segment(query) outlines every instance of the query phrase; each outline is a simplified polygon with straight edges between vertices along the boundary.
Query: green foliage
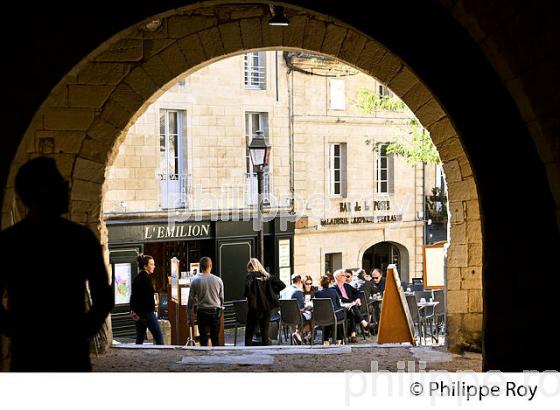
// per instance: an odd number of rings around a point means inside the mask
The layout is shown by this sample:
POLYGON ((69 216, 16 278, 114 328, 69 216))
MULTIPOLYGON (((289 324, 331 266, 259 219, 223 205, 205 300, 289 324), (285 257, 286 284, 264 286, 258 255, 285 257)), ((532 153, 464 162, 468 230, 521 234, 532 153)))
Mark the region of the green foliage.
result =
POLYGON ((384 96, 383 97, 374 91, 363 87, 357 91, 357 98, 354 105, 365 113, 372 113, 383 110, 395 112, 404 112, 407 108, 405 104, 400 100, 392 97, 384 96))
MULTIPOLYGON (((376 92, 366 88, 360 88, 357 93, 357 97, 354 103, 355 107, 368 114, 373 114, 379 111, 402 112, 407 115, 406 131, 409 137, 406 142, 395 142, 388 144, 387 153, 403 157, 408 164, 412 166, 421 161, 427 164, 437 164, 441 163, 438 152, 432 141, 428 131, 423 128, 418 120, 406 105, 400 100, 396 98, 387 96, 382 97, 376 92)), ((366 140, 366 144, 371 144, 371 140, 366 140)), ((374 148, 376 151, 380 142, 374 148)))

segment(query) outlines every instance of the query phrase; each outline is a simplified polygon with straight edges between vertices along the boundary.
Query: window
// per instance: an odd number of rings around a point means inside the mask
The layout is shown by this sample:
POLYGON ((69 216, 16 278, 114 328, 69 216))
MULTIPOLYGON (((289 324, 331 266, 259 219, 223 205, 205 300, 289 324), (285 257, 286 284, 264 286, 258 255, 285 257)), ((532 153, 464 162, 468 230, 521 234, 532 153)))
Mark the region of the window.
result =
POLYGON ((345 83, 343 79, 330 79, 329 84, 330 82, 330 109, 337 110, 345 110, 345 83))
POLYGON ((378 92, 380 97, 382 98, 386 97, 389 98, 393 97, 393 95, 392 93, 386 86, 382 84, 378 84, 378 92))
POLYGON ((329 144, 329 194, 344 197, 346 196, 346 144, 342 143, 335 143, 333 144, 329 144))
MULTIPOLYGON (((248 112, 245 114, 246 132, 246 172, 247 194, 247 205, 258 205, 258 184, 257 175, 254 171, 250 155, 249 146, 253 138, 258 130, 263 130, 265 139, 269 139, 268 130, 268 114, 260 112, 248 112)), ((270 204, 270 165, 264 169, 263 180, 263 204, 270 204)))
POLYGON ((160 112, 160 169, 161 193, 161 208, 180 208, 185 206, 186 200, 186 141, 184 129, 184 125, 185 111, 161 109, 160 112))
POLYGON ((342 269, 342 253, 329 253, 325 254, 325 265, 324 269, 326 275, 327 272, 333 273, 338 269, 342 269))
POLYGON ((265 52, 252 52, 244 54, 244 83, 246 88, 266 90, 266 65, 265 52))
POLYGON ((387 155, 387 148, 388 144, 380 144, 377 151, 376 166, 376 193, 394 193, 393 180, 393 155, 387 155))

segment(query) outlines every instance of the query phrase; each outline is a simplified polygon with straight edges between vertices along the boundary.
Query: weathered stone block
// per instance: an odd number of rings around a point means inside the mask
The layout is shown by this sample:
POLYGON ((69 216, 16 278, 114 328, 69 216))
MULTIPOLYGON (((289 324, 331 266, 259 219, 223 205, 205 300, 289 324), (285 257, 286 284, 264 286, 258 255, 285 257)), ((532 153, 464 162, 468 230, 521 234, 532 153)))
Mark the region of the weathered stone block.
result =
POLYGON ((100 204, 102 198, 101 191, 102 185, 94 182, 75 179, 72 181, 71 200, 74 201, 88 201, 93 202, 98 201, 100 204))
POLYGON ((136 93, 142 96, 146 100, 150 98, 153 94, 157 92, 160 88, 141 67, 137 67, 131 71, 129 75, 125 78, 124 82, 130 86, 136 93))
POLYGON ((439 148, 445 141, 454 137, 457 138, 455 130, 450 121, 448 117, 444 117, 429 126, 428 129, 430 133, 431 138, 435 145, 439 148))
POLYGON ((167 67, 167 66, 163 61, 160 56, 156 55, 151 58, 145 63, 141 66, 144 70, 153 81, 156 84, 160 85, 160 87, 166 84, 172 80, 176 77, 167 67))
POLYGON ((187 69, 187 62, 177 43, 174 43, 159 54, 162 62, 166 65, 168 70, 176 77, 184 73, 187 69))
POLYGON ((402 66, 404 67, 391 79, 387 85, 394 92, 399 95, 403 95, 411 89, 418 81, 417 77, 406 66, 402 66))
POLYGON ((469 306, 469 301, 468 299, 469 291, 463 290, 448 290, 447 297, 447 308, 449 314, 462 313, 467 313, 469 306))
POLYGON ((405 103, 413 112, 417 111, 420 107, 428 102, 432 97, 431 92, 421 83, 419 82, 413 86, 402 98, 405 103))
POLYGON ((458 161, 454 160, 448 162, 443 164, 443 167, 445 175, 446 180, 448 184, 452 182, 458 182, 462 180, 460 169, 458 161))
POLYGON ((127 111, 130 113, 138 110, 145 102, 144 98, 140 95, 128 85, 125 83, 120 83, 114 91, 111 96, 111 100, 117 103, 123 107, 128 107, 127 111))
POLYGON ((467 224, 463 222, 464 223, 452 224, 451 227, 450 231, 451 237, 451 243, 456 244, 467 244, 467 224))
POLYGON ((258 48, 263 46, 262 37, 261 22, 261 18, 254 18, 250 19, 244 19, 239 22, 241 32, 242 42, 245 49, 249 49, 258 48))
POLYGON ((227 53, 235 52, 243 49, 243 43, 241 37, 241 30, 239 22, 230 22, 232 23, 223 24, 219 25, 219 28, 222 42, 224 47, 224 51, 227 53))
POLYGON ((466 206, 466 217, 468 221, 480 221, 480 206, 478 200, 471 200, 465 202, 466 206))
POLYGON ((310 50, 320 50, 326 31, 326 23, 313 19, 309 19, 305 28, 305 34, 303 40, 303 48, 310 50))
POLYGON ((172 16, 167 19, 168 36, 172 38, 182 38, 191 34, 199 32, 217 24, 217 20, 216 17, 192 15, 184 15, 180 16, 172 16))
POLYGON ((462 325, 463 331, 467 334, 476 334, 480 335, 482 331, 483 316, 482 313, 474 313, 474 312, 463 316, 462 325))
POLYGON ((463 177, 464 178, 472 176, 472 171, 469 160, 468 159, 466 155, 467 154, 464 154, 458 157, 458 158, 461 170, 461 173, 463 177))
POLYGON ((377 67, 385 54, 388 52, 386 48, 376 41, 370 40, 366 44, 362 51, 360 56, 357 62, 357 66, 365 68, 368 73, 373 74, 377 72, 377 67), (372 67, 368 70, 367 67, 372 67))
POLYGON ((82 131, 86 131, 94 119, 94 111, 89 109, 54 109, 48 108, 44 110, 43 119, 43 125, 46 130, 82 131))
POLYGON ((337 57, 339 53, 348 30, 345 28, 338 26, 334 24, 328 24, 326 28, 325 36, 323 42, 321 50, 325 54, 337 57))
POLYGON ((303 44, 303 40, 307 23, 307 17, 298 15, 290 18, 290 24, 288 27, 284 27, 282 33, 282 42, 284 46, 302 48, 303 44))
POLYGON ((482 241, 482 237, 480 221, 478 220, 468 220, 467 225, 467 239, 469 243, 479 243, 482 241))
POLYGON ((344 61, 350 64, 354 64, 360 56, 360 54, 366 43, 366 37, 355 32, 356 31, 348 30, 346 37, 343 42, 342 47, 339 54, 339 58, 344 61))
POLYGON ((68 100, 70 105, 74 107, 83 107, 98 108, 102 106, 109 96, 114 88, 114 86, 104 85, 68 85, 68 100))
POLYGON ((112 144, 105 141, 101 141, 86 137, 86 139, 84 140, 82 148, 79 155, 83 158, 102 163, 105 161, 107 161, 111 151, 112 144))
POLYGON ((192 34, 178 41, 178 44, 184 55, 186 59, 188 67, 191 68, 205 61, 206 61, 206 57, 205 52, 200 40, 199 36, 196 34, 192 34))
POLYGON ((225 53, 221 38, 219 29, 216 26, 207 30, 202 31, 198 33, 202 46, 208 59, 213 58, 224 55, 225 53))
POLYGON ((479 290, 474 289, 476 290, 469 290, 468 296, 469 300, 469 312, 472 313, 482 313, 483 311, 483 307, 482 292, 483 291, 479 290))
POLYGON ((468 262, 469 266, 481 266, 482 264, 482 245, 479 241, 479 243, 469 243, 468 246, 468 262))
POLYGON ((415 112, 416 117, 419 119, 423 126, 427 128, 431 125, 444 118, 446 115, 439 103, 435 99, 431 98, 427 103, 423 105, 417 110, 415 112))
POLYGON ((83 84, 93 85, 116 84, 121 81, 128 71, 129 67, 128 65, 117 63, 99 63, 91 62, 83 67, 83 68, 78 74, 78 83, 83 84))
POLYGON ((455 160, 459 161, 459 167, 460 165, 459 159, 465 156, 464 151, 459 139, 456 137, 452 137, 437 145, 437 148, 440 155, 441 160, 445 163, 455 160))
POLYGON ((468 290, 470 289, 475 290, 482 290, 482 277, 481 273, 482 267, 480 266, 470 266, 461 268, 461 274, 462 280, 461 285, 461 289, 468 290))
POLYGON ((134 112, 128 109, 128 107, 120 105, 114 100, 110 99, 102 112, 101 116, 102 120, 114 126, 114 128, 120 129, 124 129, 127 125, 131 119, 134 114, 134 112))
POLYGON ((135 62, 140 61, 143 57, 143 47, 142 40, 126 38, 120 40, 115 43, 110 45, 109 49, 103 52, 94 59, 98 62, 135 62))
POLYGON ((473 177, 470 177, 459 182, 452 182, 448 184, 448 193, 450 202, 461 201, 466 201, 471 200, 477 198, 476 188, 473 177))
POLYGON ((44 138, 54 138, 54 143, 53 152, 62 153, 76 153, 80 150, 82 142, 85 137, 85 131, 46 131, 42 130, 36 132, 35 147, 35 152, 41 152, 40 144, 40 140, 44 138))
POLYGON ((456 244, 452 243, 448 250, 448 266, 456 267, 460 267, 467 266, 468 255, 467 252, 467 245, 456 244))
POLYGON ((105 168, 105 164, 78 157, 75 164, 73 177, 78 179, 95 182, 102 184, 104 181, 105 168))
POLYGON ((382 58, 377 68, 377 72, 376 77, 382 82, 386 84, 393 78, 395 77, 398 72, 402 69, 403 65, 401 60, 393 54, 388 51, 382 58))

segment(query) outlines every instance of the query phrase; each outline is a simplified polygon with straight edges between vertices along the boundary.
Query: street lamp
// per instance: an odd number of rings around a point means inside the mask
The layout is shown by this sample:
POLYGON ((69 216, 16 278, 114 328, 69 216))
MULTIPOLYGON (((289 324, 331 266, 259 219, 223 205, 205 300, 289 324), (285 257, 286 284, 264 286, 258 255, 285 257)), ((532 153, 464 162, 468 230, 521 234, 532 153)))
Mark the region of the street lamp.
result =
POLYGON ((265 167, 268 166, 271 150, 271 146, 265 138, 263 130, 257 130, 255 135, 249 145, 250 154, 253 167, 257 174, 258 211, 258 224, 259 228, 258 241, 258 258, 264 267, 264 236, 262 218, 262 206, 263 202, 262 198, 263 184, 263 175, 265 167))

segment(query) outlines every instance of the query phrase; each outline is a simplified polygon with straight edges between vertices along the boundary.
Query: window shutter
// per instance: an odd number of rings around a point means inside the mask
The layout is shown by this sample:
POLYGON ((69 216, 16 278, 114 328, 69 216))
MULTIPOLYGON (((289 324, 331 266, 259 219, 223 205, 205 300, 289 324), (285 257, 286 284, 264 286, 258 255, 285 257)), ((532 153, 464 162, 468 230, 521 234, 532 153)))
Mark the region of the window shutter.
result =
POLYGON ((393 194, 395 193, 394 184, 395 186, 394 167, 394 155, 392 154, 388 154, 387 156, 388 172, 388 192, 389 194, 393 194))
POLYGON ((344 143, 340 144, 341 148, 340 147, 341 153, 341 195, 343 198, 347 197, 347 143, 344 143))

